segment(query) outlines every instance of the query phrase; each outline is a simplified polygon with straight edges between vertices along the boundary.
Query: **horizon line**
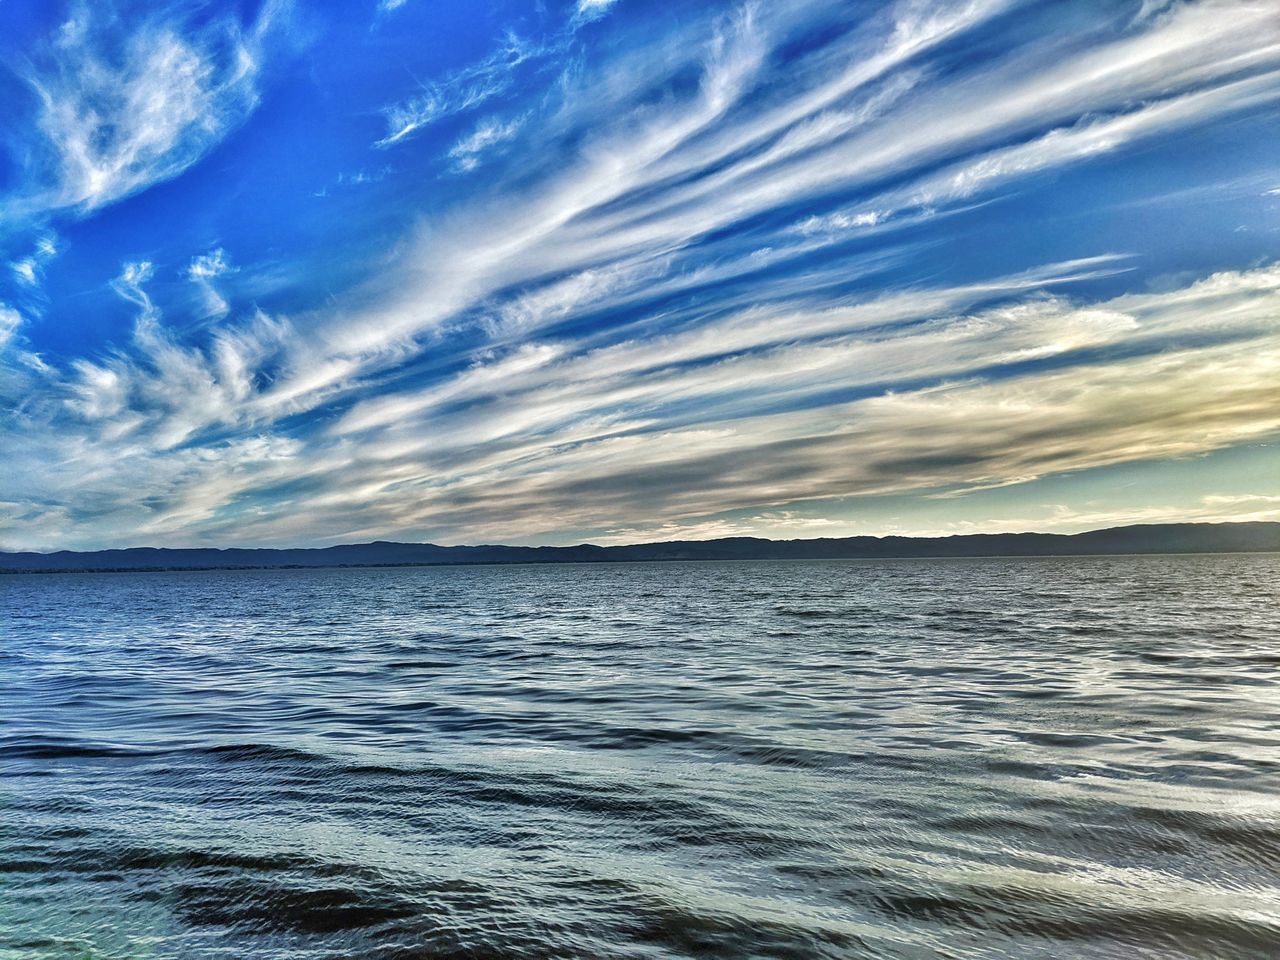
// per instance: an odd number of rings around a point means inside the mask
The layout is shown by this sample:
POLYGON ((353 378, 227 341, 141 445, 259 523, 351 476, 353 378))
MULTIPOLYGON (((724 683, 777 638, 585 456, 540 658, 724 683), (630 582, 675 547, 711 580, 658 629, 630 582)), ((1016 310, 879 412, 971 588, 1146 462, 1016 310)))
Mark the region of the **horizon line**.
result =
POLYGON ((1065 539, 1115 531, 1178 527, 1206 528, 1280 526, 1280 520, 1195 520, 1122 524, 1066 533, 1038 530, 1002 531, 990 532, 976 531, 926 535, 887 533, 838 536, 797 537, 785 539, 745 535, 731 535, 719 537, 637 541, 628 543, 602 544, 586 541, 569 544, 528 544, 495 542, 450 544, 427 541, 375 540, 346 542, 322 546, 168 546, 140 545, 91 549, 16 550, 0 547, 0 556, 16 556, 27 555, 49 557, 66 554, 85 555, 136 551, 209 552, 253 551, 258 552, 315 552, 382 545, 450 550, 504 549, 517 550, 570 550, 588 548, 607 551, 677 544, 711 544, 735 541, 751 541, 770 544, 816 543, 861 540, 877 541, 900 540, 931 542, 984 537, 1052 537, 1065 539))

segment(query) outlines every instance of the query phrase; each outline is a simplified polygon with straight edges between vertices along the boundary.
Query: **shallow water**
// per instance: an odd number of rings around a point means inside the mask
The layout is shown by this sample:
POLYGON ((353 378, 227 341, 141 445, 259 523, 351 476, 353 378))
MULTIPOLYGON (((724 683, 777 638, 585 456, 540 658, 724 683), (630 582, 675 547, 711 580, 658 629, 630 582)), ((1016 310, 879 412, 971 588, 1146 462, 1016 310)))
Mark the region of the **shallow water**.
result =
POLYGON ((661 564, 175 573, 0 577, 3 639, 0 651, 0 956, 102 958, 807 957, 1230 958, 1280 955, 1280 555, 1009 560, 661 564))

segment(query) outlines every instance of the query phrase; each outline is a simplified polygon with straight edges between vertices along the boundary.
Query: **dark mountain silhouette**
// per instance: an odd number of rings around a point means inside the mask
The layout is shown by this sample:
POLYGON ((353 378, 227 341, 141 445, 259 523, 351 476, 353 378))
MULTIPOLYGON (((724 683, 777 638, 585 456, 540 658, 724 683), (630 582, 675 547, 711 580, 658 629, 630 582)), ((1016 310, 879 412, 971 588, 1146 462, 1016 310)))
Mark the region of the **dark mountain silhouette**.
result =
POLYGON ((462 546, 385 542, 298 549, 133 548, 85 552, 0 552, 0 572, 66 572, 350 566, 371 566, 704 560, 1009 557, 1127 554, 1256 552, 1280 551, 1280 522, 1189 523, 1124 526, 1071 535, 1036 533, 960 535, 940 538, 876 537, 821 538, 779 541, 745 536, 704 541, 674 541, 605 547, 589 544, 561 547, 530 547, 495 545, 462 546))

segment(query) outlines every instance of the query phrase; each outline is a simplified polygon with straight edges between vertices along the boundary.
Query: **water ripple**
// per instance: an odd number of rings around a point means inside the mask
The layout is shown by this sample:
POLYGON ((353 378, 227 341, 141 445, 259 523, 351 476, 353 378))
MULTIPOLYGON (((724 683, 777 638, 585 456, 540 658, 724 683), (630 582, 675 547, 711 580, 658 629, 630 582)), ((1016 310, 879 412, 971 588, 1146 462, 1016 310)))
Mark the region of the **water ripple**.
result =
POLYGON ((600 958, 1275 958, 1280 941, 1280 557, 1226 556, 928 561, 684 564, 269 571, 0 578, 0 810, 0 959, 20 958, 600 958))

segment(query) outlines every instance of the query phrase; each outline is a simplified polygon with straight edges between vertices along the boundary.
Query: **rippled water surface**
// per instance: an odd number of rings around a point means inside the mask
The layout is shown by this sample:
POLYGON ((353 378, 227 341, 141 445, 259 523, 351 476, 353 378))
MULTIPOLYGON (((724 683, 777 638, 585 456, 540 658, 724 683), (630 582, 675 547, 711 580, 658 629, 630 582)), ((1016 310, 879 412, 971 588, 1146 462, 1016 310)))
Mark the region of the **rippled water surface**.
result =
POLYGON ((4 643, 0 649, 0 956, 100 958, 931 957, 1280 957, 1280 556, 1254 556, 790 563, 662 564, 174 573, 0 577, 4 643))

